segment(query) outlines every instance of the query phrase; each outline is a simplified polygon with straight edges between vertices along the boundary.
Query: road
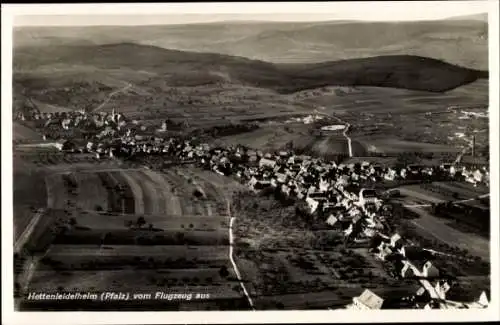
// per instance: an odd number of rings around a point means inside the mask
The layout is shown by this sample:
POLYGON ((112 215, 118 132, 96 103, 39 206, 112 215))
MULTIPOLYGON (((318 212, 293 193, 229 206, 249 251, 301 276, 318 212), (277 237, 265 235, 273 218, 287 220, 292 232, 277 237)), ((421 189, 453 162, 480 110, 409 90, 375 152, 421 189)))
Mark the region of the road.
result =
POLYGON ((347 133, 351 125, 348 122, 346 126, 346 127, 343 132, 343 136, 347 139, 348 145, 348 149, 349 157, 351 158, 353 157, 352 142, 351 138, 347 135, 347 133))
POLYGON ((103 107, 110 101, 113 96, 128 89, 132 87, 132 84, 127 84, 125 87, 121 88, 110 93, 104 101, 97 107, 92 110, 92 112, 95 112, 99 110, 103 107))
POLYGON ((232 215, 230 207, 230 203, 226 198, 227 206, 227 210, 229 214, 230 219, 229 228, 229 257, 236 275, 242 289, 253 311, 255 311, 254 303, 253 302, 243 282, 241 275, 233 257, 233 250, 234 240, 232 228, 235 219, 232 215))
POLYGON ((16 241, 14 245, 14 251, 15 253, 19 253, 22 249, 24 245, 27 241, 38 223, 43 215, 45 211, 45 209, 38 209, 35 215, 30 221, 22 233, 16 241))
MULTIPOLYGON (((315 113, 329 118, 333 118, 342 124, 346 125, 342 134, 345 137, 348 144, 348 149, 349 157, 352 158, 353 156, 352 144, 352 140, 347 134, 351 126, 350 124, 338 117, 334 115, 330 115, 325 113, 323 113, 315 109, 315 113)), ((325 107, 321 107, 319 108, 323 108, 325 107)))
POLYGON ((454 164, 456 164, 460 163, 460 162, 462 158, 467 152, 468 150, 472 148, 472 145, 469 144, 469 146, 466 146, 460 153, 457 157, 455 161, 454 160, 454 164))
MULTIPOLYGON (((234 243, 233 226, 235 219, 232 215, 230 201, 224 193, 223 197, 226 203, 226 210, 228 215, 230 219, 228 230, 229 234, 229 253, 228 251, 230 261, 232 265, 234 272, 245 295, 249 304, 253 311, 255 311, 254 303, 244 283, 239 270, 233 256, 234 254, 234 243)), ((220 189, 219 185, 214 183, 207 179, 206 179, 200 175, 197 175, 206 181, 212 183, 215 188, 220 189)), ((207 205, 209 215, 213 214, 212 213, 211 206, 207 205)), ((225 190, 221 189, 222 193, 223 191, 225 190)))
MULTIPOLYGON (((42 256, 32 256, 30 261, 23 264, 23 268, 17 282, 21 284, 21 294, 25 293, 30 283, 35 271, 39 261, 44 257, 42 256)), ((14 252, 19 253, 28 239, 43 215, 46 209, 38 209, 36 214, 24 230, 20 237, 16 241, 14 245, 14 252)), ((19 306, 20 300, 15 303, 17 309, 19 306)))

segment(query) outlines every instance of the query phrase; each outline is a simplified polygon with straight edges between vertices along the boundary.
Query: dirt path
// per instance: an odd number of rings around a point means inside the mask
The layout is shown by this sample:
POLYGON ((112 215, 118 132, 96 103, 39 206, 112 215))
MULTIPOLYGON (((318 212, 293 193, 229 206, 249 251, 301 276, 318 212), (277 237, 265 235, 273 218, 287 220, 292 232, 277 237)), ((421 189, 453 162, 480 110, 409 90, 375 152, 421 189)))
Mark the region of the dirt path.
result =
POLYGON ((45 211, 45 209, 38 209, 35 215, 31 220, 22 233, 16 241, 14 245, 14 251, 15 253, 19 253, 24 245, 27 241, 38 223, 43 215, 45 211))
POLYGON ((240 285, 249 303, 249 304, 253 311, 255 311, 254 303, 249 294, 246 287, 243 282, 240 272, 237 266, 233 257, 233 251, 234 239, 232 227, 235 220, 235 217, 232 216, 230 206, 230 202, 231 201, 227 200, 227 205, 228 213, 230 218, 229 229, 228 228, 229 234, 229 258, 233 267, 234 271, 236 275, 240 285))
POLYGON ((350 124, 338 117, 334 115, 329 115, 325 113, 322 113, 316 110, 315 109, 315 113, 319 115, 325 116, 329 118, 332 118, 336 120, 340 123, 345 125, 344 131, 342 133, 343 135, 346 139, 348 145, 348 149, 349 157, 351 158, 353 157, 352 140, 347 134, 351 126, 350 124))
POLYGON ((95 112, 99 110, 103 107, 110 101, 113 96, 128 89, 132 87, 132 84, 127 84, 125 87, 121 88, 110 93, 104 101, 98 106, 91 111, 94 112, 95 112))
POLYGON ((250 296, 241 276, 241 274, 236 263, 234 259, 234 244, 233 225, 236 219, 232 214, 231 209, 231 200, 227 197, 227 193, 221 186, 201 175, 198 174, 195 176, 201 179, 205 182, 210 183, 214 188, 218 195, 225 201, 227 214, 229 218, 229 225, 228 229, 229 235, 229 250, 228 255, 234 271, 245 296, 249 304, 253 311, 256 310, 252 299, 250 296))

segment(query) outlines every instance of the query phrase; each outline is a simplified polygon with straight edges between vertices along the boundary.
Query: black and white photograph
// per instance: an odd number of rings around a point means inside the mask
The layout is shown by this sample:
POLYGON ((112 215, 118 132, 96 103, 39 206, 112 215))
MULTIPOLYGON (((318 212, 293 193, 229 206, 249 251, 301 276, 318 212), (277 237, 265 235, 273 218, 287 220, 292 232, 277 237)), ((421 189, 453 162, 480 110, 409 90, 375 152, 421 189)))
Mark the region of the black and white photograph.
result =
POLYGON ((120 3, 100 9, 98 4, 82 5, 83 11, 47 6, 47 10, 11 10, 9 17, 10 44, 2 44, 2 66, 12 66, 7 75, 2 74, 2 175, 13 183, 2 182, 2 238, 8 237, 2 256, 4 293, 12 301, 13 313, 92 312, 324 311, 331 320, 338 312, 353 316, 365 311, 400 310, 422 314, 458 309, 498 315, 498 190, 498 61, 498 26, 498 3, 491 1, 428 2, 315 4, 293 3, 260 4, 262 10, 254 11, 233 5, 227 10, 213 4, 177 4, 166 9, 162 4, 150 4, 147 11, 120 3), (4 52, 9 52, 10 60, 4 65, 4 52))

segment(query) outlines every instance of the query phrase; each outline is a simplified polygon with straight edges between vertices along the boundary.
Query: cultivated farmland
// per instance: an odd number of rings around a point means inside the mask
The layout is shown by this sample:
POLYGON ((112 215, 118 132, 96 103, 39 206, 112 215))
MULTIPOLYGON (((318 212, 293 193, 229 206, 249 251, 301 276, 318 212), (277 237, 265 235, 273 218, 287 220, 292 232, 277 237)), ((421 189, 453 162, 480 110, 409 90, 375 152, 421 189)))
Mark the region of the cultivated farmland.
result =
MULTIPOLYGON (((178 168, 167 169, 162 172, 145 169, 125 169, 113 168, 95 169, 68 167, 46 176, 48 208, 52 211, 59 211, 58 215, 67 225, 46 244, 53 244, 44 252, 33 273, 28 286, 29 290, 47 290, 59 287, 67 289, 94 290, 152 291, 167 287, 173 290, 188 287, 189 291, 209 294, 208 306, 213 301, 242 298, 241 290, 229 260, 229 223, 226 199, 222 186, 239 187, 230 180, 214 177, 208 172, 178 168)), ((24 216, 20 222, 25 224, 29 218, 24 216)), ((47 230, 43 226, 40 230, 42 236, 47 230)), ((187 302, 183 308, 190 308, 187 302)))

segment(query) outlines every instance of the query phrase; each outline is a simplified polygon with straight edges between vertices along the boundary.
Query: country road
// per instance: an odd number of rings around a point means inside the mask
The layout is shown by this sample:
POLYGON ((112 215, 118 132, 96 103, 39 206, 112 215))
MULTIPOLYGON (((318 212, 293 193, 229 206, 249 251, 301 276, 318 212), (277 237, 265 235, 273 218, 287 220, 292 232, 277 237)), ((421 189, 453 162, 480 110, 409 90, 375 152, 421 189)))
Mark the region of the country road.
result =
POLYGON ((92 110, 92 112, 95 112, 99 110, 103 107, 110 101, 113 96, 128 89, 132 87, 132 84, 129 83, 124 87, 114 91, 108 95, 106 99, 97 107, 92 110))
MULTIPOLYGON (((44 257, 38 256, 32 256, 31 261, 23 264, 23 268, 17 282, 21 284, 21 291, 24 295, 28 287, 36 269, 38 262, 44 257)), ((19 253, 28 239, 43 215, 46 209, 39 209, 34 217, 26 227, 23 232, 20 236, 16 241, 14 245, 14 252, 19 253)), ((16 308, 18 308, 20 301, 16 301, 16 308)))
POLYGON ((347 139, 348 143, 348 149, 349 157, 351 158, 353 157, 352 142, 351 138, 347 135, 347 133, 351 125, 348 122, 347 125, 343 132, 343 136, 347 139))
MULTIPOLYGON (((340 123, 345 125, 344 131, 342 132, 343 136, 347 139, 349 157, 352 158, 353 156, 352 144, 352 140, 347 134, 351 126, 350 124, 338 117, 332 114, 332 115, 320 112, 316 109, 315 108, 315 113, 326 117, 335 119, 336 120, 340 123)), ((323 108, 325 107, 321 107, 319 108, 323 108)))
POLYGON ((468 145, 470 146, 467 146, 461 151, 457 157, 454 162, 454 164, 459 164, 462 159, 462 157, 466 154, 468 150, 472 148, 472 145, 468 145))
POLYGON ((238 280, 243 291, 253 311, 254 310, 255 312, 255 308, 252 300, 245 286, 241 277, 241 275, 233 257, 233 251, 234 239, 233 235, 232 228, 235 218, 235 217, 232 216, 230 208, 230 203, 227 199, 226 201, 227 203, 227 207, 230 219, 229 230, 229 257, 232 264, 238 280))
MULTIPOLYGON (((227 194, 222 194, 223 197, 226 203, 226 209, 228 216, 230 219, 228 230, 229 234, 229 250, 228 252, 230 261, 232 265, 234 272, 251 308, 254 312, 256 310, 252 299, 250 296, 248 291, 244 283, 239 270, 233 256, 234 254, 234 243, 233 226, 235 219, 232 215, 230 201, 226 195, 227 194)), ((202 176, 198 175, 201 179, 213 184, 213 186, 217 188, 217 191, 221 189, 219 185, 214 183, 202 176)), ((208 213, 210 215, 212 215, 211 207, 207 205, 208 213)))
POLYGON ((15 253, 19 253, 24 245, 27 241, 38 223, 43 215, 45 211, 45 209, 38 209, 36 214, 35 215, 31 220, 22 233, 16 241, 14 245, 14 251, 15 253))

